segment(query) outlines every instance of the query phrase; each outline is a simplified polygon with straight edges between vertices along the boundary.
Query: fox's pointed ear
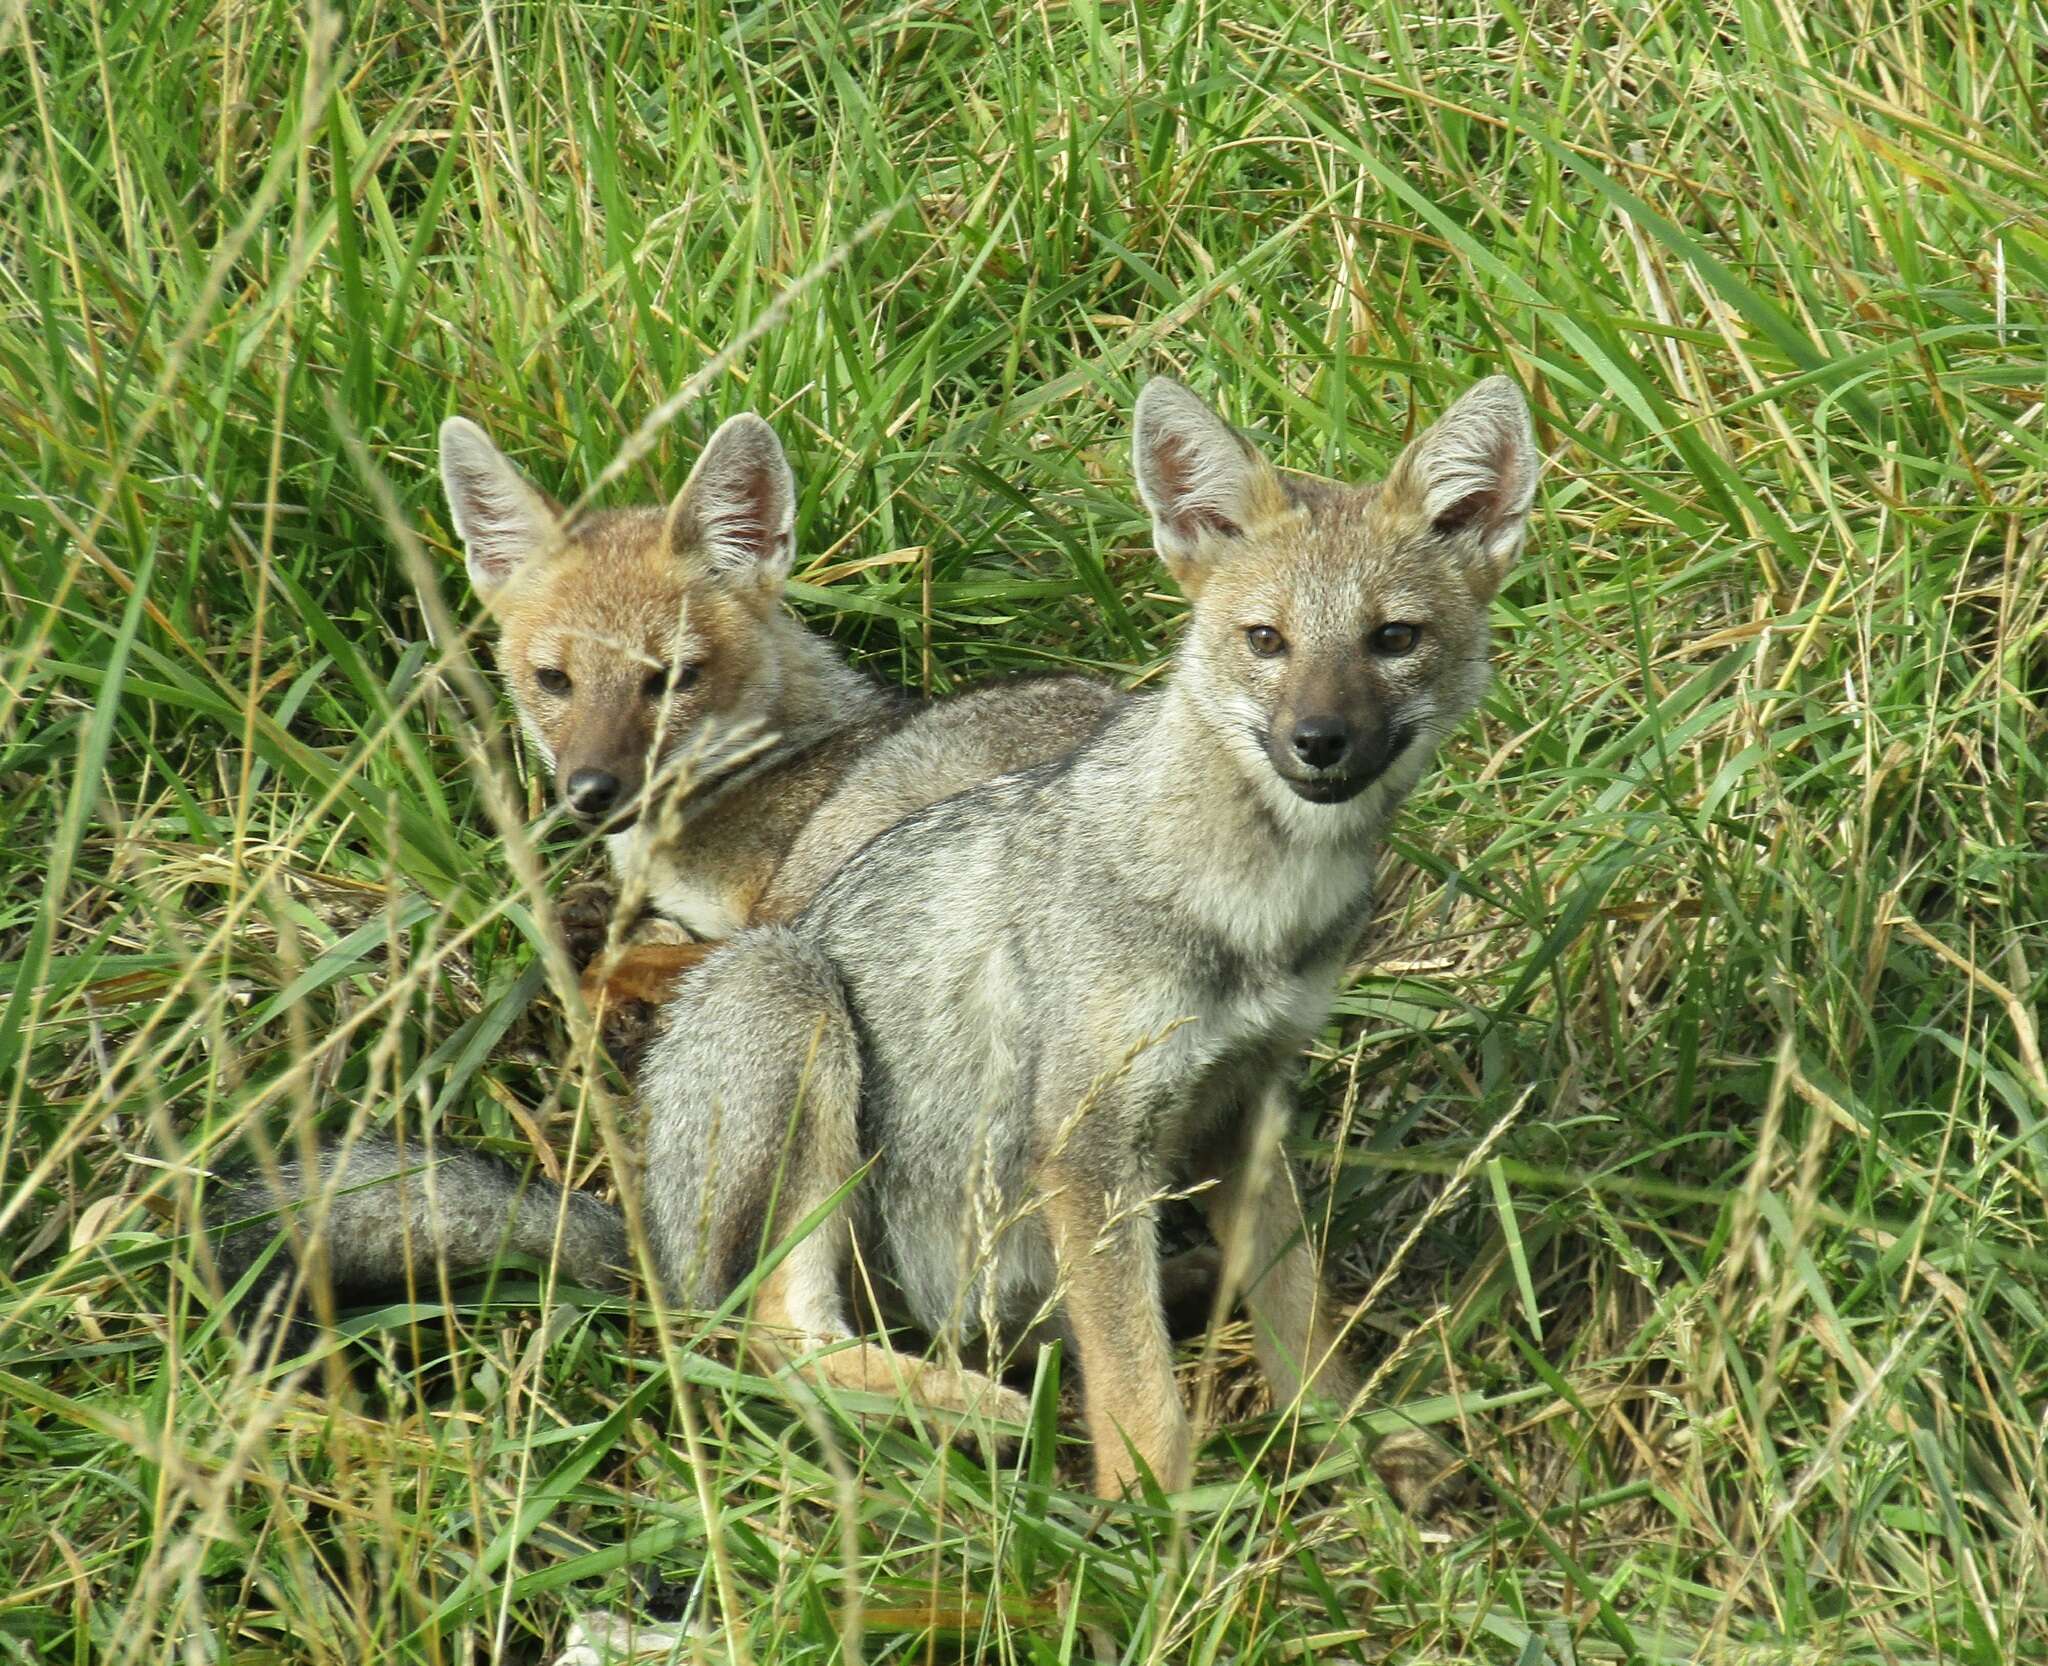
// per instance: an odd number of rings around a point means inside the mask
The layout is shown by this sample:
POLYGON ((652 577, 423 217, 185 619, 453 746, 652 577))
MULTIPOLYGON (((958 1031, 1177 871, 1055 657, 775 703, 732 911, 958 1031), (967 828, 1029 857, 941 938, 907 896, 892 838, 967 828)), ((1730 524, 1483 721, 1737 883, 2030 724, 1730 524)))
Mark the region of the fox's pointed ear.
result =
POLYGON ((1476 384, 1402 453, 1387 477, 1382 497, 1396 512, 1425 521, 1434 535, 1448 541, 1464 566, 1475 595, 1489 598, 1503 581, 1524 540, 1541 464, 1524 395, 1506 376, 1492 376, 1476 384))
POLYGON ((1176 580, 1191 596, 1216 560, 1227 558, 1229 546, 1286 505, 1275 472, 1238 432, 1181 384, 1164 377, 1151 379, 1140 392, 1134 414, 1134 466, 1140 498, 1152 515, 1155 546, 1176 580))
POLYGON ((444 488, 455 527, 465 546, 468 572, 478 595, 487 596, 504 584, 523 563, 552 549, 561 539, 559 512, 553 501, 528 481, 474 422, 451 416, 441 427, 439 457, 444 488))
POLYGON ((670 510, 671 536, 679 556, 707 564, 713 574, 738 580, 750 580, 777 592, 790 571, 794 555, 795 483, 783 449, 771 426, 757 416, 743 414, 729 419, 715 431, 670 510))

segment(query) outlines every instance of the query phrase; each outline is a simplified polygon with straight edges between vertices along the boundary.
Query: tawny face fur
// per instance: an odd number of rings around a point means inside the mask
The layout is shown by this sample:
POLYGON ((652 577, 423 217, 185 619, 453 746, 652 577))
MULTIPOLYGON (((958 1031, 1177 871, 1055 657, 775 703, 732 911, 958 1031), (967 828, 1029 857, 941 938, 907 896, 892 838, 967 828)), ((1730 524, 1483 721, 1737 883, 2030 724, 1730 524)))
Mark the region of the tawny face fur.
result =
POLYGON ((598 776, 614 780, 612 831, 631 823, 646 780, 686 749, 772 707, 777 668, 763 649, 761 619, 777 605, 774 588, 722 578, 673 544, 661 509, 613 511, 586 518, 555 557, 509 580, 488 602, 499 628, 498 663, 524 727, 549 764, 570 808, 577 811, 576 786, 598 776))
POLYGON ((569 520, 552 500, 531 485, 475 425, 456 417, 443 426, 441 462, 448 503, 466 547, 471 580, 499 627, 498 661, 523 727, 549 765, 567 809, 616 833, 633 824, 663 767, 694 748, 717 750, 774 707, 782 671, 771 629, 793 552, 794 484, 773 431, 755 417, 736 417, 714 432, 684 488, 667 507, 588 512, 569 520))
POLYGON ((1140 403, 1137 452, 1140 485, 1166 562, 1194 604, 1182 653, 1204 673, 1186 680, 1207 716, 1247 767, 1267 767, 1297 799, 1316 805, 1345 804, 1413 754, 1423 754, 1476 703, 1486 684, 1487 606, 1519 544, 1536 477, 1536 458, 1519 392, 1497 378, 1479 385, 1400 457, 1384 483, 1356 487, 1280 475, 1182 387, 1154 382, 1140 403))

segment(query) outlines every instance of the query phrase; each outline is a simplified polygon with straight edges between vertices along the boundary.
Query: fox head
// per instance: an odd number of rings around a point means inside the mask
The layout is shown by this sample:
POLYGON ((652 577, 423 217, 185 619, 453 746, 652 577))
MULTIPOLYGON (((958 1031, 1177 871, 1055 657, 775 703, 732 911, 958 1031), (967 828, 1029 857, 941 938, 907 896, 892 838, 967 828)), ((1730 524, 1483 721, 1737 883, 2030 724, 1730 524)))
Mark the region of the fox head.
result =
POLYGON ((774 709, 781 671, 773 626, 793 554, 794 484, 782 447, 765 421, 742 414, 716 430, 682 489, 667 506, 588 512, 569 522, 559 504, 529 482, 472 421, 450 417, 440 433, 440 469, 454 524, 464 544, 471 582, 498 626, 498 661, 523 727, 553 772, 563 804, 578 818, 618 833, 635 819, 650 772, 711 726, 764 721, 774 709))
POLYGON ((1386 776, 1397 795, 1413 783, 1438 739, 1477 704, 1487 681, 1488 605, 1522 544, 1540 467, 1525 401, 1512 381, 1496 376, 1478 383, 1403 451, 1382 483, 1354 486, 1279 474, 1232 428, 1178 382, 1156 378, 1142 390, 1135 411, 1135 472, 1161 557, 1193 605, 1176 681, 1246 769, 1311 805, 1345 804, 1386 776))

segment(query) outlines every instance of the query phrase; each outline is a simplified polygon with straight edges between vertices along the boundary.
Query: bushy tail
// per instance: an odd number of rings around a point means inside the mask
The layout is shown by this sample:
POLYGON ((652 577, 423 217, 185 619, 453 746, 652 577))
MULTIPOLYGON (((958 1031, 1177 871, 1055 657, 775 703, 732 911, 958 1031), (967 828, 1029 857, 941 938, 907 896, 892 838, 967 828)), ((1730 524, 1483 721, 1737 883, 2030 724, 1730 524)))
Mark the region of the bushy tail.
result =
MULTIPOLYGON (((330 1284, 339 1295, 417 1285, 432 1289, 441 1267, 457 1277, 485 1271, 510 1252, 554 1263, 571 1282, 597 1289, 618 1288, 632 1257, 619 1211, 587 1193, 569 1192, 497 1158, 469 1151, 401 1149, 389 1140, 372 1136, 342 1147, 323 1146, 312 1167, 293 1159, 281 1162, 275 1180, 251 1168, 234 1174, 208 1193, 207 1225, 222 1234, 214 1256, 224 1287, 231 1289, 280 1233, 288 1246, 321 1243, 330 1284)), ((294 1265, 288 1250, 270 1265, 281 1275, 294 1265)))

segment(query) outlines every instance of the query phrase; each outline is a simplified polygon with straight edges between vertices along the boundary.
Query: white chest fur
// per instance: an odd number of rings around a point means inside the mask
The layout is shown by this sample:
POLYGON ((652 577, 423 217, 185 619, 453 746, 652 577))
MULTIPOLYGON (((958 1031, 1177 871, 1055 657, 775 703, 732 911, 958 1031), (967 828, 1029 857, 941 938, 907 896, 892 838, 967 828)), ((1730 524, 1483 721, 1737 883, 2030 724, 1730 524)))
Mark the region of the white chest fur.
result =
POLYGON ((651 849, 636 828, 607 838, 608 854, 616 883, 623 892, 640 891, 654 910, 701 940, 721 940, 737 934, 747 924, 723 888, 695 875, 659 851, 651 849))

